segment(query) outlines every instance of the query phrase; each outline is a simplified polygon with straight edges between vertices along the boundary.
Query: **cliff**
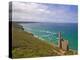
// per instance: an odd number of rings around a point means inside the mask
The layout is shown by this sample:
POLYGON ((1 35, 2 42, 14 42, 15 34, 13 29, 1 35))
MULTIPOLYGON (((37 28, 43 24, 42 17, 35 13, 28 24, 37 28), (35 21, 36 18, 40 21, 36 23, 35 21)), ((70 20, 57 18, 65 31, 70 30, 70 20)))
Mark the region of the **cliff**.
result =
POLYGON ((13 22, 12 25, 12 58, 21 58, 34 57, 38 57, 42 56, 40 57, 45 56, 55 56, 64 55, 72 55, 73 53, 73 52, 70 54, 69 54, 70 52, 69 51, 65 53, 61 53, 64 52, 60 49, 56 47, 52 44, 50 44, 47 42, 41 40, 35 37, 34 37, 32 33, 25 32, 23 27, 17 23, 13 22))

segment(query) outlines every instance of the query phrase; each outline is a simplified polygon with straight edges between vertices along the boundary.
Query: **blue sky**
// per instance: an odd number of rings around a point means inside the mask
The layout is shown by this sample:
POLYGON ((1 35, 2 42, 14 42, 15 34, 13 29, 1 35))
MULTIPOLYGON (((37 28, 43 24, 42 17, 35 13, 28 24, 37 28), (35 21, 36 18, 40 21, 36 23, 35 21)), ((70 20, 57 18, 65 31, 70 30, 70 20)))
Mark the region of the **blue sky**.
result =
POLYGON ((36 3, 30 3, 26 2, 28 3, 20 2, 13 2, 12 5, 13 3, 12 8, 12 21, 22 21, 31 22, 29 21, 34 22, 47 22, 62 23, 77 23, 78 21, 78 7, 75 5, 63 5, 59 4, 61 5, 57 4, 50 4, 36 3))

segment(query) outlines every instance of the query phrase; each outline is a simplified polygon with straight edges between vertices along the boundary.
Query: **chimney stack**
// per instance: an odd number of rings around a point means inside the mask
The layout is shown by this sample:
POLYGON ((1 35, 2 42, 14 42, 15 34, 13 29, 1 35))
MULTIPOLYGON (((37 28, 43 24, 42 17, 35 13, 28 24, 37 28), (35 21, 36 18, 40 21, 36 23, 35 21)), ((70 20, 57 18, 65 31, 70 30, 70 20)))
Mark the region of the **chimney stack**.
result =
POLYGON ((62 48, 62 43, 61 32, 59 32, 58 35, 59 40, 58 43, 58 47, 61 48, 62 48))

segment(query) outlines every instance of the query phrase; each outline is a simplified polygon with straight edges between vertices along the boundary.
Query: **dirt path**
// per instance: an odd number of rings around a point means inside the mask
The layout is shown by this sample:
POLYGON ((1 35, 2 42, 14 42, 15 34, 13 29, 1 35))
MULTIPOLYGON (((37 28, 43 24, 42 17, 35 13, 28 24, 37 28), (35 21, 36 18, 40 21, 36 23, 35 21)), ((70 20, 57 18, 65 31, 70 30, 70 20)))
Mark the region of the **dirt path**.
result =
POLYGON ((54 49, 53 51, 59 55, 64 55, 65 51, 60 50, 58 51, 54 49), (60 52, 59 53, 59 51, 60 51, 60 52))

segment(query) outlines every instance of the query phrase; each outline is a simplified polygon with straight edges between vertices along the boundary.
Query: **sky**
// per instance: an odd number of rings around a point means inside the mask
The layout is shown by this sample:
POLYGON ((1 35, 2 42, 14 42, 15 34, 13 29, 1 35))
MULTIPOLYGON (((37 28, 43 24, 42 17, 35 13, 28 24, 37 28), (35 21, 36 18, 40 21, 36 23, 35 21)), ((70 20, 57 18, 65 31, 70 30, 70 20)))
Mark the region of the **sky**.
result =
POLYGON ((23 2, 12 2, 12 21, 16 21, 29 22, 47 22, 62 23, 77 23, 78 21, 78 7, 75 5, 65 5, 61 4, 63 5, 59 4, 52 4, 48 3, 50 4, 46 3, 37 3, 23 2))

